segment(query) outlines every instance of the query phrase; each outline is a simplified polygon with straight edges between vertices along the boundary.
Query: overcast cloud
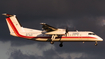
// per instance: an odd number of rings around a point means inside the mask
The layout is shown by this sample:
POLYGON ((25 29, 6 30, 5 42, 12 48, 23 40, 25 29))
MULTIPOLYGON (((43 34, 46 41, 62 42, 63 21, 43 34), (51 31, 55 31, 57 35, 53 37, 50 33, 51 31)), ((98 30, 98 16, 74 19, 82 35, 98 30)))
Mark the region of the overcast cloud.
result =
MULTIPOLYGON (((40 23, 43 22, 48 23, 48 24, 58 28, 67 28, 70 30, 77 30, 92 31, 104 39, 105 39, 105 0, 0 0, 0 14, 4 13, 15 14, 16 14, 19 21, 23 27, 26 27, 36 29, 40 29, 41 31, 41 27, 40 23)), ((64 42, 64 47, 61 48, 58 46, 60 42, 55 42, 53 45, 48 42, 41 42, 33 41, 15 37, 9 35, 9 32, 8 27, 5 20, 5 16, 0 15, 0 59, 104 59, 105 57, 105 43, 103 42, 105 41, 97 43, 99 44, 98 46, 94 46, 95 42, 87 42, 83 44, 82 42, 64 42)))

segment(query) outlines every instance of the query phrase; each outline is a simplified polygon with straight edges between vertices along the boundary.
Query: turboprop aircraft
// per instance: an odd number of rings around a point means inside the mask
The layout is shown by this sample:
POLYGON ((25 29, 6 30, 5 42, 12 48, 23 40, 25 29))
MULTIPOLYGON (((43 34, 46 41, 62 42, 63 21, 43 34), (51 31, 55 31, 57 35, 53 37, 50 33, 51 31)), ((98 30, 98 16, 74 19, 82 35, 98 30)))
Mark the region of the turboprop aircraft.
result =
POLYGON ((16 17, 16 15, 12 15, 8 14, 4 13, 6 14, 2 14, 8 17, 6 18, 7 24, 9 28, 10 34, 11 35, 18 37, 25 38, 31 40, 39 41, 50 42, 52 44, 55 42, 60 42, 59 46, 62 47, 63 46, 63 42, 73 42, 71 41, 76 42, 95 42, 96 47, 97 46, 97 42, 99 41, 103 41, 104 40, 97 35, 90 31, 69 31, 66 29, 61 29, 53 27, 45 23, 39 23, 42 25, 42 29, 45 31, 33 29, 27 28, 20 26, 20 25, 16 17))

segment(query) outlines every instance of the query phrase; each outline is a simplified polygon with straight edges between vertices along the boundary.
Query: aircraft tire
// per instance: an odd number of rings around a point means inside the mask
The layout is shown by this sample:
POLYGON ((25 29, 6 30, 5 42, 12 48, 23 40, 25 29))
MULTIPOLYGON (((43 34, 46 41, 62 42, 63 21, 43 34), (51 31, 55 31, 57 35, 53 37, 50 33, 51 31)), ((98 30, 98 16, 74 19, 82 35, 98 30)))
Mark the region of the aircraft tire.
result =
POLYGON ((60 47, 63 47, 63 44, 59 44, 60 47))
POLYGON ((96 47, 98 44, 95 44, 96 47))
POLYGON ((49 43, 54 44, 54 42, 52 41, 49 43))

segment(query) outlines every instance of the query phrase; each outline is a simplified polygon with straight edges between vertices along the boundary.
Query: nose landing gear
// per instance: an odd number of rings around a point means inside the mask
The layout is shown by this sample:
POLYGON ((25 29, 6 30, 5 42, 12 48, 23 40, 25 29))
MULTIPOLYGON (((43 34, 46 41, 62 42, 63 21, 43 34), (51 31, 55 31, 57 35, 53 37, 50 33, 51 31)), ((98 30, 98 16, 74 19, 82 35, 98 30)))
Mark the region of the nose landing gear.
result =
POLYGON ((99 45, 98 44, 96 40, 95 46, 99 45))

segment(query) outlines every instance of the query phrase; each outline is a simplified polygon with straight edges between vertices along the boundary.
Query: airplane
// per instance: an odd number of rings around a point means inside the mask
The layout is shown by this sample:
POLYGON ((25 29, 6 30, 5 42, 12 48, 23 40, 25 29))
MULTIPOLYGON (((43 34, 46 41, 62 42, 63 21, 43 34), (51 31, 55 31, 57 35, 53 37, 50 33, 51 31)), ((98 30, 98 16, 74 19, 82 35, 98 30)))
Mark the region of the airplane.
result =
POLYGON ((79 30, 73 31, 69 31, 66 29, 62 29, 53 27, 45 23, 40 23, 42 26, 43 31, 41 30, 32 29, 23 27, 20 25, 16 17, 16 15, 12 15, 4 13, 5 14, 1 14, 7 16, 6 20, 7 22, 8 28, 9 26, 10 35, 22 38, 25 38, 31 40, 39 41, 46 42, 51 42, 49 43, 54 44, 54 42, 60 42, 59 46, 62 47, 63 47, 63 42, 84 42, 82 43, 87 42, 95 42, 95 46, 99 45, 98 44, 97 42, 99 41, 103 41, 104 40, 93 32, 89 31, 77 31, 79 30))

